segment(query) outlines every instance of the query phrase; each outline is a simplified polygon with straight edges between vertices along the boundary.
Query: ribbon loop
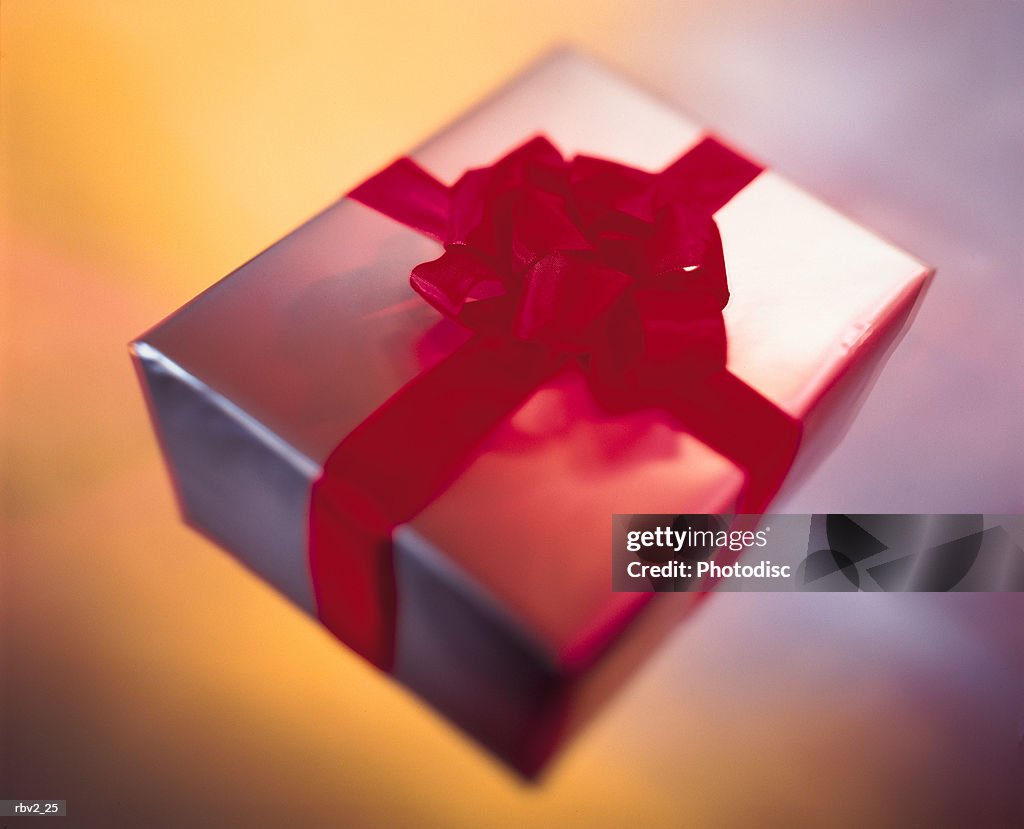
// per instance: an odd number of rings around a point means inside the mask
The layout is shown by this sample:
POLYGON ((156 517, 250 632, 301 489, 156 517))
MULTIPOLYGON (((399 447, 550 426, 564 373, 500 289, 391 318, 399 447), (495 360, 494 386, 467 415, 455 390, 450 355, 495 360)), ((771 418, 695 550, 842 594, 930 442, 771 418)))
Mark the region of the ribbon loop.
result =
POLYGON ((707 138, 660 175, 584 155, 566 161, 548 139, 537 136, 490 166, 466 171, 449 191, 412 162, 397 162, 353 192, 352 197, 435 236, 443 224, 444 254, 437 260, 417 266, 411 276, 413 287, 442 313, 475 330, 512 339, 534 341, 581 356, 601 347, 615 305, 619 316, 635 317, 642 347, 626 351, 663 365, 665 355, 686 352, 690 363, 711 360, 705 370, 724 366, 724 342, 719 317, 728 297, 721 241, 709 207, 721 199, 723 190, 749 180, 759 169, 707 138), (713 182, 692 173, 697 162, 714 166, 713 182), (390 200, 382 197, 388 183, 393 190, 390 200))

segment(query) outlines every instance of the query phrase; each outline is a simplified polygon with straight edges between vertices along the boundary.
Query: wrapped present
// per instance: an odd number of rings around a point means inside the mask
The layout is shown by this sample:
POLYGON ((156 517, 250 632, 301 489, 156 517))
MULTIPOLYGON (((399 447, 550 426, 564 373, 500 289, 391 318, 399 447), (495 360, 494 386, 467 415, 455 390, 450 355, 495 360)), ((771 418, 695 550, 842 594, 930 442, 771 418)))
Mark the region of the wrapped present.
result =
POLYGON ((758 513, 834 441, 909 321, 932 271, 704 131, 672 108, 586 57, 563 52, 549 57, 412 153, 390 165, 139 338, 132 349, 185 518, 325 624, 338 638, 412 689, 514 768, 532 776, 692 606, 696 596, 614 593, 611 582, 611 518, 614 513, 758 513))

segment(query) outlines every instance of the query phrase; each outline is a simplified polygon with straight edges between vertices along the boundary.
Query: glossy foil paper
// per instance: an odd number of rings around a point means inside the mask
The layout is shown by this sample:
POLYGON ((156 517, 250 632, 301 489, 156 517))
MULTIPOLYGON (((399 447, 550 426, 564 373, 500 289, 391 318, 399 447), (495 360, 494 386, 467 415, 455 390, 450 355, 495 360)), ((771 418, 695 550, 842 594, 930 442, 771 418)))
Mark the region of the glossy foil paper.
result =
MULTIPOLYGON (((612 416, 594 401, 580 372, 569 368, 542 385, 492 433, 455 481, 412 520, 394 530, 394 654, 388 670, 510 765, 534 775, 563 741, 636 666, 655 643, 697 601, 693 595, 612 593, 610 551, 611 516, 616 513, 730 513, 744 481, 741 470, 653 409, 612 416)), ((441 253, 440 244, 353 200, 342 199, 199 296, 132 344, 134 354, 185 518, 309 612, 318 614, 307 555, 310 491, 333 449, 396 391, 466 343, 470 333, 440 315, 409 288, 410 271, 441 253)), ((715 213, 724 249, 731 298, 725 309, 729 370, 805 425, 792 482, 833 444, 910 318, 932 272, 767 169, 715 213)), ((679 112, 583 56, 561 53, 543 61, 410 155, 448 184, 468 168, 489 163, 540 132, 568 154, 586 153, 655 172, 702 140, 704 132, 679 112)))

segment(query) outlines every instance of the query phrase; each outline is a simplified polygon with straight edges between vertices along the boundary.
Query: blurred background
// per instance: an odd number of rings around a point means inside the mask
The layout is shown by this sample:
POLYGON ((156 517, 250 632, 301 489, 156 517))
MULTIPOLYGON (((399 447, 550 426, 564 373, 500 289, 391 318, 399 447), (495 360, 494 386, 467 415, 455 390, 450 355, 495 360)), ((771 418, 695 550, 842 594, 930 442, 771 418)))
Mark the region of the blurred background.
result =
POLYGON ((0 464, 3 483, 0 574, 0 798, 66 798, 69 826, 425 826, 816 825, 1024 826, 1024 595, 719 595, 679 630, 535 786, 521 783, 395 684, 375 673, 223 553, 180 524, 127 354, 126 342, 462 111, 548 48, 568 41, 606 58, 839 209, 939 269, 919 317, 841 446, 813 477, 775 508, 792 511, 1024 513, 1024 343, 1021 336, 1024 179, 1024 5, 1018 2, 614 2, 607 0, 395 3, 4 0, 0 8, 0 130, 2 134, 2 285, 0 295, 0 464))

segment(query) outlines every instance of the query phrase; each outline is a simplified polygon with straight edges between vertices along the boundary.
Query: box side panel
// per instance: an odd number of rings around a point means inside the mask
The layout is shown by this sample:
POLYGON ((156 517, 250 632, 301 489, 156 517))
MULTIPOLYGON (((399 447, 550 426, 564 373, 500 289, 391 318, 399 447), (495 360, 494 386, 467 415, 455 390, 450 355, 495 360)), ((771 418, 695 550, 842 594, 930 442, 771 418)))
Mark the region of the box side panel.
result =
POLYGON ((642 610, 596 663, 579 672, 560 663, 494 600, 408 525, 395 531, 396 577, 401 610, 397 620, 395 677, 526 778, 539 777, 567 742, 628 679, 673 628, 692 611, 702 596, 694 593, 645 596, 642 610))
POLYGON ((142 381, 152 420, 174 480, 180 508, 187 522, 226 549, 306 611, 315 615, 315 603, 309 576, 306 551, 309 490, 319 468, 150 345, 139 342, 133 346, 133 356, 142 381))
POLYGON ((394 534, 395 570, 400 610, 396 623, 395 677, 506 763, 529 777, 537 773, 557 743, 568 689, 567 679, 548 653, 497 602, 445 561, 445 556, 408 527, 399 527, 394 534))

